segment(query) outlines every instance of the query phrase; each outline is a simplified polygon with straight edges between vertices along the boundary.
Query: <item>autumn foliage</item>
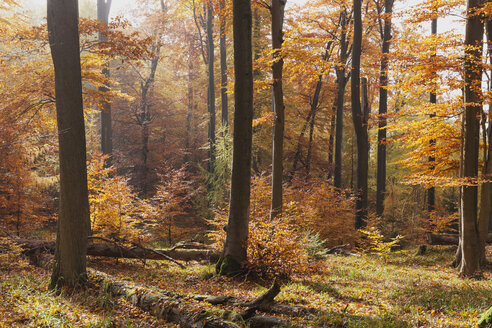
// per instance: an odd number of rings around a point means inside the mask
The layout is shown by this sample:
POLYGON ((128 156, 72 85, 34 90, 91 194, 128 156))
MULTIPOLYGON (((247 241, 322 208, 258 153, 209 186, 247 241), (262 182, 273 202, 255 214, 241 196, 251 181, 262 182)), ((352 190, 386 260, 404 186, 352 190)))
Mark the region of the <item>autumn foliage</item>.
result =
MULTIPOLYGON (((317 232, 322 242, 315 246, 322 249, 331 246, 348 243, 354 245, 358 233, 353 227, 352 200, 339 193, 329 185, 320 181, 310 184, 299 181, 284 186, 285 194, 283 215, 272 220, 270 218, 270 176, 255 176, 252 181, 252 200, 250 208, 250 232, 248 246, 248 255, 249 261, 247 268, 262 277, 269 278, 274 276, 287 277, 303 273, 313 268, 309 263, 317 260, 312 254, 311 248, 312 238, 305 238, 317 232)), ((224 227, 227 223, 227 216, 225 211, 219 211, 214 219, 208 221, 215 229, 209 233, 217 249, 221 249, 225 234, 224 227)))

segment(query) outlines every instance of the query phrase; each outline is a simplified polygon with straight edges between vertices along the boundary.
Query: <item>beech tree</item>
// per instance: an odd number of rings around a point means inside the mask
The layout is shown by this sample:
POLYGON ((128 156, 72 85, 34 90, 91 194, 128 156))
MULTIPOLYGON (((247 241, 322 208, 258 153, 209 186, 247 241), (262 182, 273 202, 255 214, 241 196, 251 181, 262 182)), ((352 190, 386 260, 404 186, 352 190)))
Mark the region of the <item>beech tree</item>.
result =
MULTIPOLYGON (((435 210, 435 187, 431 186, 427 191, 427 199, 428 211, 430 212, 435 210)), ((434 38, 437 34, 437 18, 432 19, 431 28, 431 33, 434 38)), ((429 97, 429 101, 430 103, 435 105, 437 102, 437 95, 434 89, 430 93, 429 97)), ((434 139, 433 138, 430 142, 431 149, 434 148, 436 143, 434 139)), ((433 162, 435 162, 435 157, 433 156, 429 156, 429 162, 432 163, 431 165, 433 166, 433 162)), ((433 112, 430 116, 431 118, 436 117, 434 113, 433 112)), ((436 54, 433 54, 432 57, 436 57, 436 54)))
POLYGON ((273 0, 270 8, 272 19, 272 39, 273 61, 272 67, 273 83, 273 110, 275 117, 273 133, 272 162, 272 190, 271 213, 271 219, 282 213, 282 191, 283 169, 283 145, 285 121, 285 108, 283 96, 282 81, 282 77, 283 61, 281 52, 283 40, 283 34, 282 30, 286 0, 273 0))
MULTIPOLYGON (((101 150, 104 155, 112 155, 112 131, 111 108, 111 104, 108 100, 103 103, 103 107, 101 111, 101 150)), ((107 25, 108 23, 108 19, 111 6, 112 0, 98 0, 97 5, 97 18, 103 23, 107 25)), ((106 63, 105 67, 102 72, 108 79, 110 75, 109 64, 110 63, 106 63)), ((102 34, 104 33, 99 33, 99 40, 102 44, 107 41, 107 38, 102 34)), ((98 88, 102 92, 106 92, 109 90, 109 86, 105 85, 98 88)))
POLYGON ((349 39, 347 36, 347 31, 350 26, 351 18, 350 20, 351 13, 345 8, 343 8, 340 13, 340 26, 341 30, 339 42, 339 63, 336 67, 337 82, 336 113, 335 136, 334 176, 334 186, 338 188, 342 188, 342 176, 343 142, 343 113, 345 98, 345 89, 349 78, 346 67, 348 59, 353 47, 349 45, 349 39))
POLYGON ((368 167, 369 148, 367 126, 367 109, 364 113, 361 108, 360 91, 361 84, 360 73, 360 67, 362 47, 362 29, 361 0, 354 0, 353 5, 354 28, 353 43, 351 81, 352 118, 356 136, 357 148, 357 157, 356 194, 356 220, 355 224, 356 228, 362 228, 365 224, 365 219, 367 215, 368 167))
MULTIPOLYGON (((388 57, 391 41, 391 17, 393 10, 393 6, 394 0, 384 0, 384 15, 383 19, 384 23, 379 20, 380 33, 382 41, 381 47, 382 51, 382 56, 381 60, 379 82, 380 80, 379 97, 379 110, 377 160, 377 181, 376 204, 376 212, 378 216, 382 216, 384 211, 384 200, 386 188, 386 138, 387 136, 386 131, 387 119, 386 119, 388 103, 388 93, 387 89, 388 83, 388 57)), ((377 1, 378 12, 382 11, 380 8, 380 2, 377 1)))
POLYGON ((90 228, 86 165, 86 146, 82 94, 78 23, 78 0, 48 0, 47 12, 49 40, 55 73, 55 86, 59 149, 60 183, 60 204, 55 255, 55 263, 50 284, 52 288, 64 286, 76 287, 84 284, 86 280, 86 261, 87 239, 90 228))
POLYGON ((217 274, 229 275, 242 270, 242 265, 247 259, 248 224, 249 220, 251 174, 252 127, 253 111, 253 80, 252 57, 252 19, 251 0, 233 0, 233 29, 234 51, 234 70, 235 74, 234 93, 235 106, 234 117, 233 150, 233 160, 231 182, 231 190, 228 223, 226 227, 227 233, 221 257, 216 266, 217 274))
MULTIPOLYGON (((479 119, 482 107, 480 87, 482 76, 482 55, 484 26, 481 17, 477 13, 482 4, 482 0, 468 0, 465 39, 465 50, 464 79, 465 85, 464 96, 465 110, 464 117, 463 178, 476 179, 478 174, 479 144, 479 119)), ((474 183, 462 186, 461 203, 462 208, 460 232, 461 238, 461 254, 460 275, 465 276, 473 276, 480 267, 479 237, 477 227, 477 212, 478 186, 474 183)))
POLYGON ((215 58, 214 53, 213 26, 213 9, 212 2, 208 1, 206 5, 206 17, 207 53, 208 75, 208 110, 210 115, 208 135, 209 137, 209 159, 208 170, 212 175, 215 170, 215 136, 216 115, 215 104, 215 88, 214 65, 215 58))
POLYGON ((220 0, 219 4, 220 8, 220 30, 219 46, 220 52, 220 62, 221 84, 221 113, 222 127, 226 133, 228 126, 228 103, 227 86, 228 82, 227 69, 227 55, 226 32, 226 7, 225 0, 220 0))

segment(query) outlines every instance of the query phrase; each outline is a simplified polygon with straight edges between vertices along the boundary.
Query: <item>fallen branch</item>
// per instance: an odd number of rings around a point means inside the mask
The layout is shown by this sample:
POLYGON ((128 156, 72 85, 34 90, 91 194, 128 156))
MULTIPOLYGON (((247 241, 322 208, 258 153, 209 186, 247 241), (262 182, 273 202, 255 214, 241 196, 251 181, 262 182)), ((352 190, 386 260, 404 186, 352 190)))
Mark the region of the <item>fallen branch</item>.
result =
POLYGON ((263 294, 254 300, 246 303, 243 305, 249 308, 255 308, 268 307, 274 304, 274 299, 280 292, 280 287, 277 281, 275 279, 271 287, 263 294))
POLYGON ((211 296, 206 296, 202 295, 192 296, 193 299, 207 302, 213 305, 226 304, 237 306, 247 307, 247 310, 242 312, 243 317, 248 315, 248 309, 251 309, 253 314, 257 310, 268 313, 279 314, 297 317, 317 314, 319 310, 312 308, 295 305, 291 305, 278 303, 273 300, 280 290, 279 285, 275 282, 266 292, 253 301, 247 302, 231 295, 211 296), (276 291, 278 286, 278 292, 276 291))
MULTIPOLYGON (((87 251, 87 255, 96 256, 118 258, 144 259, 157 260, 161 260, 171 258, 174 260, 189 261, 207 261, 214 262, 218 260, 219 255, 211 250, 192 250, 194 249, 180 250, 152 249, 141 247, 135 247, 131 248, 119 245, 109 244, 101 244, 90 242, 87 251)), ((55 248, 55 241, 49 241, 22 239, 13 239, 15 242, 23 247, 27 255, 38 253, 49 253, 54 254, 55 248)), ((90 239, 100 239, 103 237, 93 237, 90 239)))
POLYGON ((331 248, 326 251, 326 254, 333 254, 351 256, 359 256, 361 255, 348 251, 350 250, 343 249, 350 246, 350 244, 344 244, 342 245, 338 245, 331 248))
MULTIPOLYGON (((430 233, 428 234, 427 235, 427 240, 430 245, 458 245, 459 240, 459 236, 458 234, 434 233, 430 233)), ((492 243, 492 233, 487 234, 487 243, 492 243)))

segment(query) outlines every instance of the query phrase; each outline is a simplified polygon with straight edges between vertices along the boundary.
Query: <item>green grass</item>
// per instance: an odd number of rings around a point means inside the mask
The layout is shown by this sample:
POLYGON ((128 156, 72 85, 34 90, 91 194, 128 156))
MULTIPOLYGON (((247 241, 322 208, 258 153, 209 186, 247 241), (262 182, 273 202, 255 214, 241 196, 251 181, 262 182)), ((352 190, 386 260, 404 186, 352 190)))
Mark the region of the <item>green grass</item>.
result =
MULTIPOLYGON (((412 250, 401 254, 391 254, 384 258, 371 255, 353 256, 329 256, 317 273, 292 278, 290 282, 284 284, 276 301, 321 309, 317 316, 305 318, 290 318, 293 322, 318 327, 475 327, 480 314, 492 306, 492 273, 485 271, 483 280, 459 279, 456 270, 449 266, 453 258, 452 248, 431 247, 425 256, 416 256, 412 250)), ((158 321, 134 308, 122 300, 118 300, 105 293, 101 286, 91 286, 80 294, 64 291, 61 296, 57 296, 47 290, 49 272, 26 266, 3 272, 0 288, 0 327, 166 327, 162 321, 158 321)), ((124 280, 154 288, 168 291, 178 296, 194 294, 207 295, 232 295, 246 301, 251 300, 263 293, 271 282, 258 283, 242 278, 230 278, 213 275, 213 265, 188 264, 187 269, 181 269, 172 264, 158 261, 148 261, 144 266, 141 261, 132 260, 116 261, 97 258, 90 261, 90 266, 124 280)), ((241 310, 231 306, 221 306, 214 308, 204 305, 208 311, 220 313, 241 310)))

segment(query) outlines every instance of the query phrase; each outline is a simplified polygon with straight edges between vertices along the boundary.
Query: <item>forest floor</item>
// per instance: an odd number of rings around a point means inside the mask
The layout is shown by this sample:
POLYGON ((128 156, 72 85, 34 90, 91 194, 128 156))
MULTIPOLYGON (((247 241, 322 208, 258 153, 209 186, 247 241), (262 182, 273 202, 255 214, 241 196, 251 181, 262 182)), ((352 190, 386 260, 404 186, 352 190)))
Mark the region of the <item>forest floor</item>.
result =
MULTIPOLYGON (((275 299, 279 302, 317 308, 321 313, 307 318, 283 318, 295 323, 316 327, 474 327, 480 314, 492 306, 492 273, 489 269, 481 280, 459 279, 456 269, 449 267, 453 257, 453 247, 430 246, 426 255, 419 256, 412 250, 383 257, 373 255, 351 256, 330 256, 322 265, 317 275, 297 277, 282 285, 281 292, 275 299)), ((24 264, 18 264, 0 267, 0 327, 177 327, 148 315, 121 299, 116 299, 101 291, 100 286, 91 286, 82 293, 67 293, 57 296, 48 291, 49 272, 24 264)), ((161 261, 148 261, 145 265, 140 261, 91 258, 89 266, 119 279, 149 288, 164 289, 179 295, 231 295, 246 300, 252 300, 265 291, 268 287, 242 279, 213 276, 214 266, 188 263, 186 270, 161 261)), ((237 311, 233 306, 217 306, 224 311, 237 311)), ((489 259, 492 259, 492 248, 488 248, 489 259)), ((204 308, 212 308, 210 304, 202 302, 204 308)))

